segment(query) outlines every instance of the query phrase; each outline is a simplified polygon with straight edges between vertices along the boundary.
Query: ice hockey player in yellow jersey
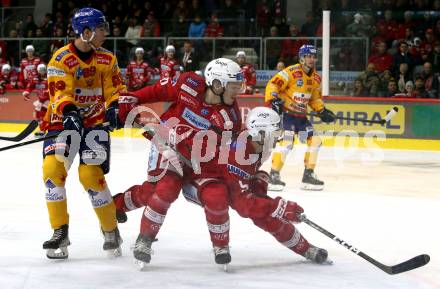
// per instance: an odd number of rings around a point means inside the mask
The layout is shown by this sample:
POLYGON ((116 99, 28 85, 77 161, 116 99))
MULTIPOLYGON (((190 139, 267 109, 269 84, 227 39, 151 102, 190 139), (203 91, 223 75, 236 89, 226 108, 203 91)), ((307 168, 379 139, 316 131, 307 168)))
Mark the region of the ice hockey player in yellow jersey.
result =
POLYGON ((44 142, 43 155, 43 177, 46 188, 46 200, 51 227, 54 231, 52 238, 43 244, 43 249, 47 250, 47 257, 53 259, 64 259, 68 257, 67 245, 70 245, 68 230, 69 222, 65 184, 68 170, 75 155, 79 153, 80 163, 78 170, 80 182, 88 194, 99 221, 104 238, 103 249, 110 255, 120 255, 120 246, 122 242, 117 226, 114 204, 104 176, 109 171, 110 153, 110 144, 109 131, 122 127, 117 117, 119 94, 125 90, 116 58, 111 52, 101 48, 108 32, 108 24, 102 12, 92 8, 82 8, 75 13, 72 19, 72 27, 77 37, 73 42, 57 50, 53 55, 47 68, 50 103, 46 116, 47 136, 58 134, 70 134, 63 140, 49 139, 44 142), (106 121, 110 125, 102 125, 106 121))
POLYGON ((325 183, 318 179, 314 172, 319 148, 321 144, 320 138, 314 134, 313 126, 304 113, 307 112, 307 106, 310 106, 313 111, 317 112, 322 121, 329 123, 335 121, 335 116, 332 111, 325 108, 322 98, 321 91, 321 79, 319 75, 315 70, 317 55, 316 47, 312 45, 303 45, 299 50, 299 54, 300 63, 288 67, 280 71, 268 82, 265 92, 265 103, 269 105, 282 116, 282 124, 284 132, 284 138, 279 144, 273 155, 272 162, 272 166, 270 176, 269 189, 279 191, 283 190, 285 184, 280 177, 280 172, 288 154, 293 148, 294 134, 298 135, 299 141, 307 143, 308 149, 305 155, 304 163, 305 167, 302 182, 301 188, 307 190, 322 190, 325 183))

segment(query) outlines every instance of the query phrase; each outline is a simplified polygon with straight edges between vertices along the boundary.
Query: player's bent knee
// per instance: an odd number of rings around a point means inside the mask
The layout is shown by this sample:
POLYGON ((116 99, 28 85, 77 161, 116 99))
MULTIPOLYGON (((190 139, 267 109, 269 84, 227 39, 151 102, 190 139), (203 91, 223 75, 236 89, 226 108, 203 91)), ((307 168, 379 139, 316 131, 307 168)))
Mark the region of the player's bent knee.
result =
POLYGON ((103 171, 100 165, 89 165, 81 164, 78 169, 79 177, 79 179, 85 190, 87 191, 90 189, 97 191, 103 191, 106 186, 106 184, 103 171))
POLYGON ((65 183, 65 180, 67 176, 67 173, 63 162, 58 161, 55 156, 56 155, 49 155, 44 158, 43 165, 43 180, 45 184, 49 179, 50 179, 53 184, 58 187, 64 187, 65 183))

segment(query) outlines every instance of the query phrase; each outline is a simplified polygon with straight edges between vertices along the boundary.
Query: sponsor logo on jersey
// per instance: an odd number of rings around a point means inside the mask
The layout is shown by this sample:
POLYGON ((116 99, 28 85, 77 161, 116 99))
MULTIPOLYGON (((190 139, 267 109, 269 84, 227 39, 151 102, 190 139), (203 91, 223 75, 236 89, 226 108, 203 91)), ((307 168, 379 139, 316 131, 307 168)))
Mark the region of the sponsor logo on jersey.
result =
POLYGON ((233 165, 229 164, 227 164, 227 166, 228 172, 239 176, 240 178, 245 179, 250 179, 250 174, 239 168, 233 165))
POLYGON ((311 98, 311 94, 306 93, 302 93, 296 92, 293 94, 293 98, 295 102, 300 103, 308 103, 309 99, 311 98))
POLYGON ((321 83, 321 78, 316 72, 314 75, 314 80, 317 82, 319 83, 317 84, 321 83))
POLYGON ((93 103, 102 102, 104 101, 104 98, 102 94, 102 89, 100 88, 89 89, 85 88, 76 88, 74 91, 75 96, 75 101, 81 104, 89 104, 93 103))
POLYGON ((66 76, 66 74, 64 70, 51 66, 50 65, 47 69, 47 75, 48 77, 53 76, 57 76, 62 77, 66 76))
POLYGON ((92 205, 94 208, 101 207, 108 204, 109 202, 105 192, 98 192, 90 189, 87 191, 91 200, 92 204, 92 205))
POLYGON ((293 74, 292 74, 294 78, 302 78, 303 77, 303 73, 300 71, 294 71, 293 74))
POLYGON ((202 129, 209 129, 209 128, 211 124, 208 120, 198 115, 189 109, 187 108, 185 108, 183 112, 182 118, 186 120, 187 122, 195 127, 202 129))
POLYGON ((64 56, 70 53, 70 50, 66 49, 68 50, 65 50, 60 53, 56 56, 55 61, 59 62, 64 56))
POLYGON ((111 63, 112 57, 111 55, 103 54, 97 54, 96 57, 97 60, 97 64, 102 64, 109 65, 111 63))
POLYGON ((198 105, 198 104, 192 97, 184 95, 185 94, 181 94, 180 97, 181 100, 187 104, 192 105, 190 106, 197 107, 198 105))
POLYGON ((96 73, 96 68, 95 66, 91 66, 83 69, 80 67, 78 67, 76 73, 75 72, 76 77, 78 80, 82 77, 86 78, 93 77, 96 73))
POLYGON ((310 79, 307 79, 307 83, 306 81, 307 85, 312 85, 313 83, 314 82, 310 79))
POLYGON ((201 114, 205 116, 209 114, 210 111, 208 110, 210 109, 204 108, 202 109, 201 110, 201 114))
POLYGON ((187 79, 186 77, 186 82, 188 82, 191 86, 196 87, 199 85, 199 82, 196 80, 190 77, 188 77, 187 79))
POLYGON ((71 55, 65 59, 63 63, 70 69, 74 67, 79 64, 78 60, 77 59, 74 55, 71 55))
POLYGON ((282 78, 287 81, 289 77, 288 78, 288 73, 285 71, 283 70, 279 72, 276 74, 282 78))
POLYGON ((303 85, 303 80, 302 79, 298 79, 296 83, 296 84, 298 87, 302 87, 303 85))
POLYGON ((181 87, 181 89, 185 91, 195 97, 198 94, 197 91, 196 91, 190 87, 185 84, 182 84, 181 87))

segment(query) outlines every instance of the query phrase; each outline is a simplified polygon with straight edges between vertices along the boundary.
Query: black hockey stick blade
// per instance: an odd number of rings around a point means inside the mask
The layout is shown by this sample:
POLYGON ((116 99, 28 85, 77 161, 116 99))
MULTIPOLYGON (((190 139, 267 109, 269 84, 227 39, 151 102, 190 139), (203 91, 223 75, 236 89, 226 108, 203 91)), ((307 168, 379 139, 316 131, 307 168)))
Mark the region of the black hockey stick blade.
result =
POLYGON ((393 275, 412 270, 423 266, 430 262, 430 256, 426 254, 422 254, 399 264, 397 264, 393 266, 385 266, 381 269, 387 273, 393 275))
POLYGON ((4 140, 9 141, 18 142, 22 140, 32 133, 38 126, 38 121, 34 120, 32 120, 25 129, 16 136, 14 137, 4 137, 0 136, 0 140, 4 140))

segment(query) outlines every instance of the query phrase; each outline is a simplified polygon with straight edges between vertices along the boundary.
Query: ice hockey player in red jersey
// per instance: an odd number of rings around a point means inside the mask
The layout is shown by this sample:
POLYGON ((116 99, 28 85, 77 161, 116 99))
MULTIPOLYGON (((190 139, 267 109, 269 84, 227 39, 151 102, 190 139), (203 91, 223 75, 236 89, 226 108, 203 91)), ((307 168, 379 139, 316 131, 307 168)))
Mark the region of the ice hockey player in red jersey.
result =
MULTIPOLYGON (((162 138, 190 160, 193 146, 193 136, 199 131, 211 129, 221 134, 222 130, 239 131, 241 127, 241 117, 235 98, 239 94, 243 92, 244 86, 242 74, 238 65, 229 59, 220 58, 210 62, 205 69, 205 79, 192 72, 185 73, 173 80, 169 79, 132 93, 133 96, 121 97, 119 103, 120 119, 124 122, 130 108, 130 98, 136 98, 141 103, 164 101, 172 101, 171 107, 161 116, 162 127, 169 126, 162 138), (126 102, 128 109, 123 109, 126 102)), ((118 211, 128 211, 146 205, 141 223, 141 230, 134 249, 134 257, 144 263, 149 263, 151 257, 149 253, 151 245, 164 221, 167 210, 177 198, 184 180, 182 176, 184 173, 180 163, 170 162, 170 156, 176 153, 171 149, 165 149, 152 138, 154 145, 150 153, 149 166, 149 180, 142 185, 132 187, 122 194, 114 197, 118 211)), ((227 214, 228 205, 218 208, 216 199, 209 199, 205 206, 207 222, 212 225, 210 232, 212 241, 216 233, 215 228, 224 225, 229 229, 229 218, 227 214), (226 211, 224 218, 216 218, 222 211, 226 211)))
POLYGON ((254 87, 256 84, 256 72, 252 64, 246 62, 246 55, 244 51, 238 51, 236 55, 236 59, 242 70, 244 76, 246 87, 245 93, 248 94, 253 94, 254 92, 254 87))
POLYGON ((161 57, 160 62, 160 80, 167 78, 172 78, 179 75, 181 71, 181 67, 178 62, 178 61, 175 57, 175 47, 172 45, 168 45, 165 49, 165 53, 163 57, 161 57))
POLYGON ((159 69, 151 67, 144 59, 144 49, 141 47, 137 47, 135 51, 135 59, 131 61, 127 67, 126 72, 126 82, 128 86, 128 90, 133 91, 138 90, 146 86, 151 79, 152 75, 159 74, 159 69))
POLYGON ((13 89, 21 89, 23 86, 19 79, 18 75, 14 69, 8 64, 4 64, 1 69, 0 82, 0 94, 4 94, 6 90, 13 89))
POLYGON ((27 57, 22 59, 20 65, 20 80, 26 88, 29 82, 31 82, 33 78, 37 77, 38 73, 37 70, 37 66, 41 63, 41 59, 38 57, 34 56, 35 49, 34 49, 33 45, 27 45, 25 49, 27 56, 27 57))
POLYGON ((26 101, 30 100, 30 92, 35 91, 38 99, 33 102, 34 108, 34 117, 39 123, 40 131, 35 133, 36 136, 40 136, 44 135, 44 131, 47 129, 47 125, 44 119, 45 113, 46 115, 49 99, 48 85, 47 76, 46 64, 40 63, 37 68, 38 75, 31 80, 26 87, 24 93, 23 91, 23 96, 26 101))

